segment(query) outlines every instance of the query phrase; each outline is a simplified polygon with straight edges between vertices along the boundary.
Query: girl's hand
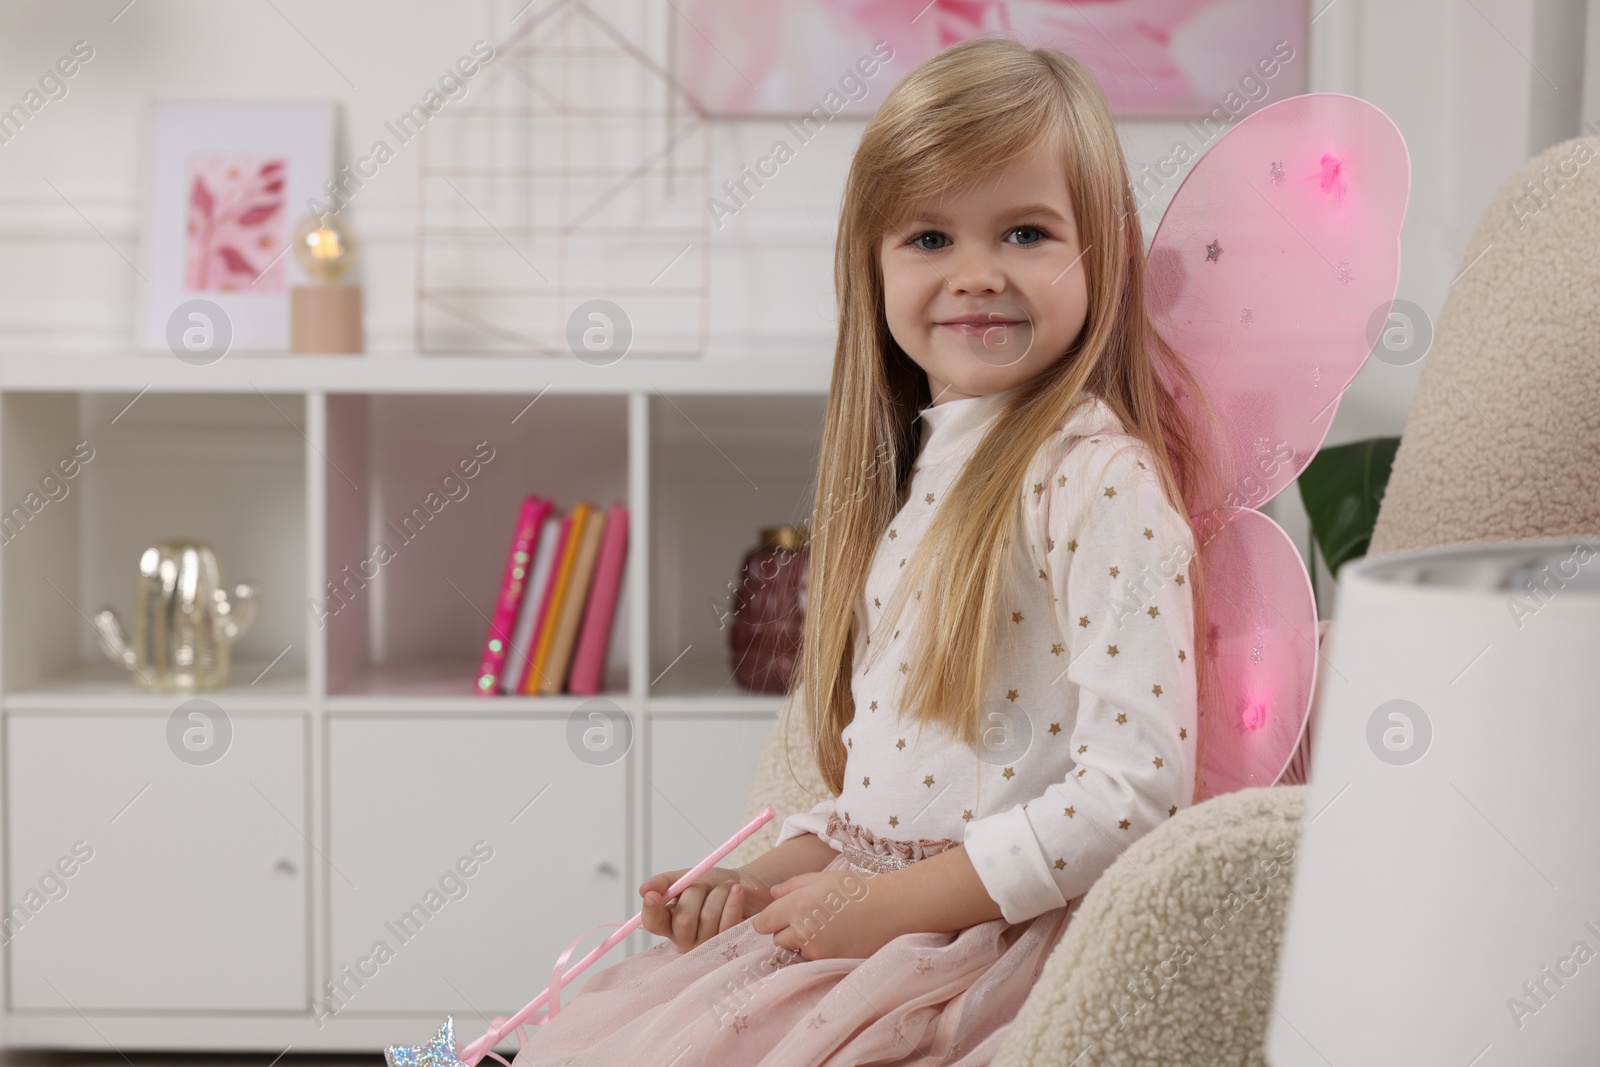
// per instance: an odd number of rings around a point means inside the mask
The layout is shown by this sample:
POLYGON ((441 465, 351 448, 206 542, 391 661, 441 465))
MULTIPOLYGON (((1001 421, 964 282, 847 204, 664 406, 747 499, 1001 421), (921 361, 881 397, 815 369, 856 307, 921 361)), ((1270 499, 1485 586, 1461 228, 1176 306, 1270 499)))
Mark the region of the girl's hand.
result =
POLYGON ((655 875, 640 886, 639 891, 644 900, 642 927, 651 933, 670 938, 681 952, 687 952, 705 941, 755 915, 771 904, 773 897, 767 888, 737 869, 711 868, 670 902, 664 902, 666 891, 691 868, 684 868, 655 875))
POLYGON ((846 958, 866 958, 907 930, 898 923, 892 882, 880 875, 864 875, 847 869, 803 873, 772 887, 773 902, 752 921, 754 931, 774 934, 774 945, 797 952, 805 959, 846 958))

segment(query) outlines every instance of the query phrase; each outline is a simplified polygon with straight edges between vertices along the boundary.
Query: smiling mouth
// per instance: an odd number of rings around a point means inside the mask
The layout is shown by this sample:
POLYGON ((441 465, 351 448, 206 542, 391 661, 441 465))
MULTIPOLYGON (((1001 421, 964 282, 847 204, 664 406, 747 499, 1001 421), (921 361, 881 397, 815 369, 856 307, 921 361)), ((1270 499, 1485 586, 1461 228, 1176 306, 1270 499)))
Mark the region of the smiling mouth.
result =
POLYGON ((960 321, 937 323, 941 327, 953 329, 965 333, 979 333, 998 328, 1005 328, 1022 325, 1021 321, 1011 320, 987 320, 982 322, 964 322, 960 321))

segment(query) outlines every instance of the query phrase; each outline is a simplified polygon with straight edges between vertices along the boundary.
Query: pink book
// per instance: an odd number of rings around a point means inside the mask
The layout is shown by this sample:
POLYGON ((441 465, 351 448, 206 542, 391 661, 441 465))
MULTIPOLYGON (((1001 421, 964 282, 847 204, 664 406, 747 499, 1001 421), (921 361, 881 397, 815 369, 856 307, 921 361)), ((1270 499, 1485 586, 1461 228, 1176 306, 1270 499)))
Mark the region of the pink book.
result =
POLYGON ((575 694, 593 695, 600 690, 626 558, 628 526, 628 509, 617 502, 607 512, 605 531, 568 683, 568 691, 575 694))
POLYGON ((475 689, 482 697, 495 695, 500 674, 505 665, 519 606, 529 570, 533 543, 544 515, 551 507, 550 502, 530 494, 521 505, 507 557, 499 593, 493 612, 478 671, 475 689))
POLYGON ((550 573, 542 580, 543 600, 538 608, 528 645, 529 651, 515 690, 516 694, 530 694, 530 683, 534 683, 532 692, 537 692, 537 685, 533 677, 538 660, 535 651, 538 647, 544 628, 551 623, 550 610, 557 585, 555 574, 561 565, 573 527, 573 514, 570 509, 560 516, 560 529, 550 559, 550 573))

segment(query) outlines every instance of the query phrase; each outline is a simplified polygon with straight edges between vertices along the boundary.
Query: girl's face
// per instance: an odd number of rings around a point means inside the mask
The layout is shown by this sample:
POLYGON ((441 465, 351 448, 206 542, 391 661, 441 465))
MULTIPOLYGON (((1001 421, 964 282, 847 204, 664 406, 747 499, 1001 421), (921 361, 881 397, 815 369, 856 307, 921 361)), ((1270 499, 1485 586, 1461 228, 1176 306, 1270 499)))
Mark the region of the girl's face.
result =
POLYGON ((1087 283, 1070 196, 1055 147, 1045 143, 966 191, 919 205, 903 230, 885 235, 880 246, 888 328, 899 345, 927 374, 933 404, 1006 390, 1023 383, 1060 360, 1082 330, 1087 313, 1087 283))

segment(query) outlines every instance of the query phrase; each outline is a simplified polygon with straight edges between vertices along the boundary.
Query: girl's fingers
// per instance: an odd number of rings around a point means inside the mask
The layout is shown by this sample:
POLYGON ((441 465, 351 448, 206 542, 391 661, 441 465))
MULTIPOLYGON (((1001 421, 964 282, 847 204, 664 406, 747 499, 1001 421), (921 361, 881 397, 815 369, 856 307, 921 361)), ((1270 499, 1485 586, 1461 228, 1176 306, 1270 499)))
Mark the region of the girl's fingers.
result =
POLYGON ((684 889, 675 900, 671 922, 671 937, 685 953, 694 947, 699 923, 701 906, 707 891, 703 884, 697 883, 684 889))
POLYGON ((744 919, 744 886, 734 882, 722 911, 721 921, 718 928, 718 932, 725 931, 740 924, 744 919))
POLYGON ((706 941, 720 932, 721 917, 725 909, 725 903, 729 896, 730 883, 723 883, 712 888, 708 893, 700 908, 698 929, 696 935, 696 944, 706 941))
POLYGON ((652 891, 646 894, 641 924, 646 930, 659 936, 671 936, 670 924, 665 905, 660 894, 652 891))

